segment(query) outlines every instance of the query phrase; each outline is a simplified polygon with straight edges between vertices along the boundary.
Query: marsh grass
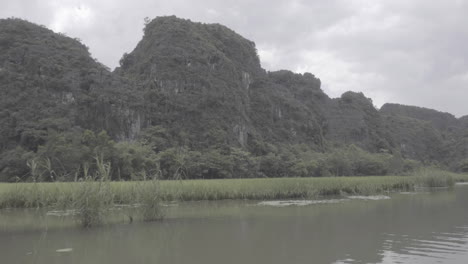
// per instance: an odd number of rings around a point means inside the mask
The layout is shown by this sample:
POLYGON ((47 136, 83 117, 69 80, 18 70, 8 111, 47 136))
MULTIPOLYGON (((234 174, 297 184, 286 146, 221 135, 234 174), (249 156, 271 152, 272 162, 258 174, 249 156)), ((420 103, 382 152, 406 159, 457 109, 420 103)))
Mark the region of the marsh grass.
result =
POLYGON ((448 187, 453 186, 454 182, 468 181, 468 175, 453 174, 440 171, 419 171, 412 176, 329 177, 317 178, 269 178, 247 179, 193 180, 156 180, 129 182, 117 182, 90 180, 82 182, 54 183, 32 183, 0 184, 0 208, 13 207, 27 208, 48 207, 66 207, 70 209, 79 209, 83 218, 82 224, 99 222, 107 208, 114 205, 139 205, 138 216, 147 221, 160 219, 163 214, 160 203, 166 201, 220 200, 227 199, 271 200, 278 199, 311 199, 326 196, 361 195, 369 195, 401 191, 411 191, 418 187, 448 187))
POLYGON ((100 225, 104 222, 105 217, 114 204, 113 192, 112 192, 110 179, 111 163, 104 163, 102 156, 95 156, 97 171, 94 177, 89 176, 85 174, 86 177, 79 182, 75 184, 73 191, 67 196, 63 194, 55 199, 55 204, 51 205, 57 208, 74 210, 74 216, 82 227, 90 227, 100 225))
POLYGON ((162 219, 164 215, 162 207, 161 208, 160 186, 159 182, 155 179, 147 181, 137 183, 137 201, 140 206, 139 211, 144 222, 145 221, 154 221, 162 219))
MULTIPOLYGON (((73 211, 73 216, 82 227, 90 227, 103 224, 110 213, 118 204, 138 204, 137 212, 144 221, 154 221, 162 218, 163 214, 160 204, 159 184, 157 179, 149 181, 135 182, 122 189, 116 184, 110 181, 111 163, 104 163, 102 157, 96 157, 96 174, 92 177, 86 173, 86 177, 77 182, 29 183, 0 184, 0 208, 42 208, 47 207, 50 209, 62 211, 73 211)), ((128 214, 129 219, 133 222, 133 214, 128 214)))
POLYGON ((164 215, 164 211, 161 206, 160 187, 157 180, 134 182, 123 185, 120 183, 112 182, 105 178, 95 178, 90 177, 79 182, 55 183, 28 183, 0 184, 0 208, 46 208, 49 210, 57 210, 62 211, 73 210, 73 216, 82 227, 89 227, 101 225, 106 222, 105 220, 117 212, 125 215, 131 222, 135 219, 140 219, 144 221, 153 221, 162 219, 164 215), (115 210, 117 205, 131 205, 132 210, 115 210))
POLYGON ((89 177, 80 183, 75 192, 73 192, 74 198, 67 202, 72 202, 61 207, 72 208, 76 211, 75 217, 83 227, 90 227, 100 225, 103 223, 106 215, 113 206, 113 195, 109 181, 105 179, 95 180, 89 177))
POLYGON ((440 187, 453 187, 456 181, 461 181, 461 176, 457 174, 449 172, 436 169, 422 168, 414 172, 414 176, 416 179, 416 185, 419 187, 437 188, 440 187))
POLYGON ((273 178, 251 179, 196 180, 178 181, 161 181, 161 193, 162 199, 167 201, 174 200, 190 201, 191 200, 211 200, 234 199, 264 200, 281 199, 311 199, 324 196, 333 196, 361 194, 366 195, 392 191, 397 190, 408 190, 413 188, 413 184, 412 179, 408 177, 392 176, 381 176, 376 177, 339 177, 317 178, 273 178))

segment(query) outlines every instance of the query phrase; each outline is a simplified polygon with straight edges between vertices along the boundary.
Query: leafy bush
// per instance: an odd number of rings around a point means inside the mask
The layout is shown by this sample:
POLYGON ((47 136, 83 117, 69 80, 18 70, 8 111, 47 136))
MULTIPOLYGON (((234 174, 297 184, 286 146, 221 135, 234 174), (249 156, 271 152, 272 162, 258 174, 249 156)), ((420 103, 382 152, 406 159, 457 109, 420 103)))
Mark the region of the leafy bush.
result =
POLYGON ((114 165, 113 179, 124 180, 146 180, 146 177, 157 174, 159 169, 156 160, 156 154, 148 147, 138 143, 120 142, 114 146, 115 151, 112 156, 112 162, 114 165))

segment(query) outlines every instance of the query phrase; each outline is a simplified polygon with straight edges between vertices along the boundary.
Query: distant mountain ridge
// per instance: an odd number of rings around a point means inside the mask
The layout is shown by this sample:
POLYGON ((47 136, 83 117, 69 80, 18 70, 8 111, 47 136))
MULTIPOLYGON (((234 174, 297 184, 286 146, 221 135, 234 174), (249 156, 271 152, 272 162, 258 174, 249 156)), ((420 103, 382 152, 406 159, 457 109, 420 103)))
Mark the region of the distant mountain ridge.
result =
POLYGON ((112 72, 91 57, 86 47, 77 40, 20 19, 0 19, 0 172, 7 174, 9 152, 19 146, 33 153, 46 143, 51 132, 91 130, 97 132, 105 129, 115 141, 135 141, 155 126, 161 132, 165 147, 184 146, 192 150, 231 147, 240 148, 254 155, 265 155, 281 144, 304 144, 313 151, 325 153, 339 146, 355 145, 371 153, 394 153, 427 163, 436 163, 453 168, 468 157, 468 117, 456 118, 450 114, 424 108, 394 104, 384 104, 379 111, 362 93, 346 92, 339 98, 332 99, 322 91, 320 79, 309 73, 299 74, 284 70, 269 73, 261 67, 255 44, 222 25, 196 23, 172 16, 156 18, 145 25, 143 37, 133 51, 123 56, 118 67, 112 72))

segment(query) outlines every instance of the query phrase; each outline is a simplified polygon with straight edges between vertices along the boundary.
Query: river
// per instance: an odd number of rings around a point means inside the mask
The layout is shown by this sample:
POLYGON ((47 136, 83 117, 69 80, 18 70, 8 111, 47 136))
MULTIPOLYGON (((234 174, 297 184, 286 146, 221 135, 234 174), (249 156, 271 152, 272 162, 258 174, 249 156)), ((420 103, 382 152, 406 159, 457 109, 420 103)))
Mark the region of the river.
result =
POLYGON ((458 185, 452 189, 424 190, 413 193, 397 193, 386 196, 350 197, 309 201, 240 201, 190 202, 166 205, 166 217, 163 221, 147 223, 138 222, 126 223, 125 218, 119 223, 94 228, 84 229, 72 225, 70 218, 34 210, 0 210, 0 263, 14 264, 19 263, 97 263, 101 264, 140 263, 188 263, 192 264, 245 263, 267 264, 282 263, 425 263, 468 263, 468 185, 458 185))

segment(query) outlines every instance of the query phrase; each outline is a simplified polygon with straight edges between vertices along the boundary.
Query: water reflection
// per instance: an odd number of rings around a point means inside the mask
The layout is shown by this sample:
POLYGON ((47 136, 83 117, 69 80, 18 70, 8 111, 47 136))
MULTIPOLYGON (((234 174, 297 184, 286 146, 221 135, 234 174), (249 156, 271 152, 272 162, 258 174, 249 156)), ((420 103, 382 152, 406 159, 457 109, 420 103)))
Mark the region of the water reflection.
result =
POLYGON ((451 190, 410 195, 404 194, 391 195, 391 199, 348 199, 344 202, 299 204, 288 202, 288 206, 258 206, 258 202, 240 201, 182 203, 177 206, 168 207, 168 218, 162 222, 148 223, 117 224, 99 228, 87 229, 74 228, 69 218, 43 214, 35 211, 2 211, 0 217, 0 253, 3 263, 155 263, 293 263, 464 263, 468 257, 468 213, 466 209, 468 202, 468 186, 464 185, 451 190))

